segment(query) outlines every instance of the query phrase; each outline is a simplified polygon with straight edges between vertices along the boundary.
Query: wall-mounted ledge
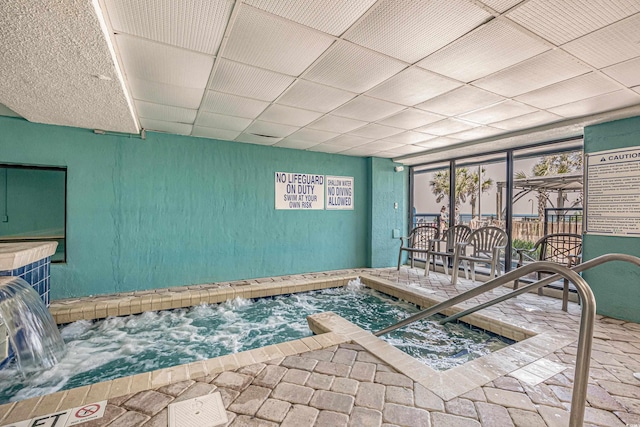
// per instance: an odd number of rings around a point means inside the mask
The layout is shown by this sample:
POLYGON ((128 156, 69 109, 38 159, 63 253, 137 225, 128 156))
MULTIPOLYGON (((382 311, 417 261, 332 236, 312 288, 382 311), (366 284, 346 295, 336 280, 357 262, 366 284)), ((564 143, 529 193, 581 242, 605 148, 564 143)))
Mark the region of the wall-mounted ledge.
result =
POLYGON ((56 242, 17 242, 15 243, 0 243, 0 271, 10 271, 22 267, 51 256, 55 253, 58 243, 56 242))

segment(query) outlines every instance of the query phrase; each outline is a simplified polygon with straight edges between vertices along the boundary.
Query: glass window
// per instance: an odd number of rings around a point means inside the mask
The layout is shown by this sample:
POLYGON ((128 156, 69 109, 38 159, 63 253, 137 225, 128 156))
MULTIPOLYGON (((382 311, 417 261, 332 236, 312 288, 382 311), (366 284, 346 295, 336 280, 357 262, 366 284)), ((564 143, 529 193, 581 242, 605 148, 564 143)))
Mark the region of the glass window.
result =
POLYGON ((66 258, 65 238, 66 234, 66 169, 58 168, 22 167, 6 165, 0 165, 0 242, 41 241, 58 241, 57 252, 51 257, 52 262, 65 262, 66 258))
POLYGON ((435 224, 442 230, 447 228, 449 223, 449 163, 442 165, 434 165, 434 167, 427 169, 414 171, 413 200, 414 205, 413 220, 414 227, 421 224, 435 224))

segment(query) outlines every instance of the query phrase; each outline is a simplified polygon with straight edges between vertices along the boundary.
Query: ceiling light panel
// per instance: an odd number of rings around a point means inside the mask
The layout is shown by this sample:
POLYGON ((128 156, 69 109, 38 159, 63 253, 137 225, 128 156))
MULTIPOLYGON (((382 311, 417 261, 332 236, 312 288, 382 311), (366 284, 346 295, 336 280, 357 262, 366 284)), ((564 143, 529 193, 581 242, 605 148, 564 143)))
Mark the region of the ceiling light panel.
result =
POLYGON ((372 8, 365 18, 360 21, 345 33, 345 38, 358 44, 400 59, 409 63, 414 63, 444 46, 491 18, 490 13, 470 2, 461 0, 436 1, 404 0, 400 8, 396 0, 380 0, 372 8))
POLYGON ((493 123, 490 125, 493 127, 506 130, 513 131, 539 126, 555 122, 564 119, 559 116, 546 111, 538 111, 510 119, 493 123))
POLYGON ((403 130, 396 128, 372 123, 352 131, 349 134, 353 135, 375 139, 379 139, 383 138, 403 132, 403 130))
POLYGON ((351 147, 360 146, 373 141, 373 139, 369 138, 365 138, 353 135, 343 134, 329 141, 329 144, 336 146, 351 147))
POLYGON ((404 63, 345 41, 338 41, 329 49, 325 55, 304 74, 303 78, 353 92, 362 93, 394 75, 407 66, 404 63))
POLYGON ((385 138, 384 141, 395 143, 404 144, 412 144, 424 141, 435 138, 435 136, 413 131, 408 131, 402 133, 385 138))
POLYGON ((451 137, 465 141, 468 140, 472 140, 484 138, 503 133, 505 133, 505 130, 489 127, 483 126, 457 133, 451 135, 451 137))
MULTIPOLYGON (((586 35, 563 46, 565 50, 597 68, 601 68, 634 58, 640 56, 640 13, 618 22, 602 29, 586 35)), ((636 2, 640 6, 640 2, 636 2)))
POLYGON ((223 52, 224 57, 240 62, 294 76, 298 76, 316 60, 334 41, 333 37, 251 7, 242 5, 233 26, 227 43, 223 52))
POLYGON ((308 151, 322 152, 327 153, 337 153, 343 151, 345 151, 347 148, 343 146, 338 146, 327 144, 320 144, 309 148, 308 151))
POLYGON ((278 123, 300 127, 304 126, 308 124, 323 115, 321 113, 283 105, 273 104, 264 111, 258 118, 261 120, 278 123))
POLYGON ((359 120, 370 121, 376 121, 404 109, 404 106, 365 96, 360 96, 334 110, 333 114, 359 120))
POLYGON ((279 142, 273 146, 284 148, 289 148, 303 150, 307 149, 314 146, 318 144, 317 142, 311 142, 298 140, 290 136, 283 139, 279 142))
POLYGON ((458 120, 450 118, 416 129, 416 131, 422 132, 433 135, 442 136, 448 135, 453 133, 460 132, 466 130, 471 129, 478 126, 477 124, 469 123, 458 120))
POLYGON ((507 101, 491 106, 460 116, 462 119, 482 124, 488 124, 519 116, 537 111, 534 107, 522 104, 508 99, 507 101))
POLYGON ((614 91, 621 89, 620 85, 597 73, 592 72, 545 87, 525 94, 515 98, 518 101, 543 109, 552 107, 614 91))
POLYGON ((309 142, 316 144, 324 142, 333 138, 339 135, 339 133, 323 131, 314 129, 306 128, 302 128, 289 136, 286 139, 309 142))
POLYGON ((509 18, 557 45, 561 45, 640 11, 640 3, 636 0, 596 1, 590 0, 565 0, 561 1, 531 0, 509 12, 505 15, 509 18))
POLYGON ((126 35, 118 33, 115 37, 126 74, 129 78, 133 77, 149 81, 157 82, 175 86, 194 88, 205 88, 212 69, 214 58, 211 56, 126 35))
POLYGON ((215 128, 240 132, 247 128, 252 123, 252 119, 231 116, 218 114, 209 112, 201 111, 197 119, 195 124, 199 126, 215 128))
POLYGON ((309 125, 307 126, 310 128, 332 132, 344 133, 360 127, 367 124, 367 122, 348 118, 330 115, 326 115, 309 125))
POLYGON ((510 9, 514 6, 522 2, 524 0, 480 0, 485 4, 498 12, 502 13, 510 9))
POLYGON ((272 137, 262 136, 244 133, 242 133, 237 137, 236 137, 235 141, 254 144, 265 145, 273 145, 282 140, 282 138, 278 137, 272 137))
POLYGON ((503 101, 503 97, 472 86, 464 86, 450 92, 427 101, 416 106, 417 108, 445 115, 452 116, 464 113, 503 101))
POLYGON ((565 117, 575 117, 589 115, 612 110, 623 108, 628 106, 640 104, 640 96, 628 90, 621 90, 619 91, 602 95, 549 109, 550 112, 565 117))
POLYGON ((297 127, 280 124, 261 121, 254 121, 249 127, 245 129, 245 134, 252 134, 265 136, 278 137, 282 138, 288 136, 300 128, 297 127))
POLYGON ((278 103, 326 113, 343 104, 358 94, 304 80, 298 80, 278 99, 278 103))
POLYGON ((198 0, 185 1, 159 0, 125 1, 105 0, 104 4, 113 29, 117 32, 122 32, 191 50, 215 55, 219 48, 233 8, 233 1, 220 1, 198 0))
POLYGON ((143 129, 152 131, 156 131, 169 133, 183 135, 190 135, 193 127, 191 124, 178 123, 172 122, 168 122, 157 120, 142 118, 140 118, 140 122, 143 129))
POLYGON ((589 72, 592 69, 561 50, 552 50, 520 63, 514 66, 481 79, 474 82, 473 85, 496 93, 506 97, 513 97, 528 92, 589 72))
POLYGON ((379 121, 378 123, 403 129, 408 130, 422 126, 444 119, 444 117, 440 115, 427 112, 412 108, 410 108, 385 119, 379 121))
POLYGON ((429 56, 417 65, 444 75, 465 82, 469 82, 503 69, 550 49, 548 45, 522 31, 504 19, 495 19, 429 56))
POLYGON ((140 100, 179 107, 196 109, 200 106, 205 89, 203 88, 193 88, 177 86, 129 77, 128 84, 133 98, 140 100))
POLYGON ((286 75, 238 63, 220 59, 210 89, 226 93, 267 101, 274 101, 294 80, 294 78, 286 75))
POLYGON ((164 105, 142 101, 136 100, 135 103, 136 109, 139 117, 157 120, 192 124, 195 121, 197 110, 193 109, 188 109, 164 105))
POLYGON ((226 115, 249 118, 256 118, 269 104, 268 102, 251 99, 229 94, 208 90, 204 97, 201 108, 204 111, 208 111, 226 115))
POLYGON ((603 69, 602 71, 619 82, 628 87, 640 85, 640 57, 603 69))
POLYGON ((227 141, 231 141, 237 137, 241 132, 227 130, 223 129, 216 129, 205 127, 194 126, 193 128, 192 135, 195 136, 223 140, 227 141))
POLYGON ((346 1, 324 0, 244 0, 245 3, 258 8, 318 30, 337 36, 341 34, 357 20, 377 0, 352 0, 346 1))
POLYGON ((367 92, 368 95, 408 106, 412 106, 421 102, 425 101, 462 85, 460 82, 448 79, 418 68, 412 67, 399 73, 367 92))

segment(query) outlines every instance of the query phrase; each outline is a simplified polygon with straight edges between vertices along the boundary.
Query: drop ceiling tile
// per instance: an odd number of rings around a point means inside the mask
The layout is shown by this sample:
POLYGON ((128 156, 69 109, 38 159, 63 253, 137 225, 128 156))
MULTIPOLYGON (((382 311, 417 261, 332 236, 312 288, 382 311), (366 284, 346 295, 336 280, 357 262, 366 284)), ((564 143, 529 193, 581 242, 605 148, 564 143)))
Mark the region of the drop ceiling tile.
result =
POLYGON ((335 146, 353 147, 360 146, 373 141, 373 139, 369 138, 365 138, 353 135, 344 134, 332 139, 328 143, 335 146))
POLYGON ((514 6, 522 2, 524 0, 480 0, 485 4, 498 12, 502 13, 510 9, 514 6))
POLYGON ((442 77, 427 71, 415 67, 411 67, 399 73, 367 92, 367 95, 408 106, 412 106, 421 102, 425 101, 462 85, 462 83, 442 77))
POLYGON ((392 152, 386 152, 382 151, 384 152, 379 152, 375 154, 375 157, 384 158, 390 158, 399 157, 400 155, 396 153, 392 152))
POLYGON ((260 120, 300 127, 304 126, 322 116, 322 113, 283 105, 273 104, 266 109, 259 117, 260 120))
POLYGON ((337 36, 340 35, 356 21, 376 0, 352 0, 346 1, 324 0, 244 0, 245 3, 312 28, 337 36))
POLYGON ((631 87, 640 85, 640 57, 634 59, 611 66, 602 70, 605 73, 627 87, 631 87))
POLYGON ((274 101, 294 80, 294 78, 286 75, 226 60, 219 60, 219 64, 217 67, 210 89, 218 91, 261 100, 266 101, 274 101))
POLYGON ((367 16, 346 32, 344 37, 358 44, 410 63, 414 63, 460 37, 492 17, 490 13, 470 2, 461 0, 438 1, 404 0, 400 8, 396 0, 380 0, 371 9, 367 16))
POLYGON ((0 116, 17 117, 21 117, 20 115, 16 113, 12 110, 3 104, 0 104, 0 116))
POLYGON ((283 139, 279 142, 273 146, 284 148, 289 148, 303 150, 307 149, 314 146, 319 144, 316 142, 312 142, 299 140, 295 139, 293 135, 283 139))
POLYGON ((165 132, 175 134, 186 135, 190 135, 193 127, 191 124, 178 123, 172 122, 168 122, 144 118, 140 118, 140 123, 142 128, 146 130, 153 131, 165 132))
POLYGON ((308 126, 309 128, 332 132, 343 133, 348 132, 367 124, 368 122, 331 115, 325 115, 308 126))
POLYGON ((304 74, 304 78, 313 81, 353 92, 362 93, 401 71, 406 65, 401 62, 345 41, 339 40, 328 50, 326 54, 318 61, 304 74))
POLYGON ((552 47, 529 35, 504 19, 495 19, 431 55, 419 62, 418 66, 464 82, 469 82, 503 69, 548 50, 552 47))
POLYGON ((636 86, 631 89, 638 93, 640 93, 640 85, 638 86, 636 86))
POLYGON ((503 101, 505 98, 493 93, 471 86, 464 86, 420 104, 415 107, 443 115, 452 116, 461 114, 481 108, 503 101))
POLYGON ((359 120, 368 121, 372 122, 389 116, 404 109, 404 106, 377 99, 372 98, 365 96, 359 96, 333 111, 333 114, 359 120))
POLYGON ((421 127, 415 130, 416 131, 438 136, 443 136, 462 131, 466 130, 471 129, 478 126, 477 124, 473 123, 466 122, 452 118, 449 118, 444 120, 421 127))
POLYGON ((368 157, 373 156, 378 152, 381 150, 372 149, 367 146, 362 146, 364 147, 359 147, 353 148, 340 152, 341 155, 357 156, 364 157, 368 157))
POLYGON ((236 137, 235 141, 246 143, 256 144, 263 145, 273 145, 282 140, 282 138, 278 137, 269 137, 245 133, 241 133, 238 137, 236 137))
POLYGON ((197 118, 196 123, 195 121, 196 126, 215 128, 240 132, 246 129, 251 124, 253 120, 251 119, 218 114, 209 112, 201 111, 197 118))
POLYGON ((541 109, 546 109, 552 107, 614 91, 621 89, 620 85, 597 73, 592 72, 545 87, 525 94, 515 98, 517 101, 525 103, 541 109))
POLYGON ((216 129, 204 127, 194 126, 192 133, 193 137, 194 136, 217 139, 220 140, 231 141, 235 139, 241 132, 227 130, 223 129, 216 129))
POLYGON ((333 138, 339 135, 339 133, 323 131, 314 129, 306 128, 302 128, 289 136, 285 139, 290 139, 298 141, 310 142, 316 144, 324 142, 333 138))
POLYGON ((449 135, 453 138, 458 139, 465 141, 468 140, 472 140, 484 138, 504 133, 506 132, 502 129, 498 129, 486 126, 484 126, 449 135))
POLYGON ((377 151, 388 151, 406 145, 406 144, 397 143, 384 140, 377 141, 371 142, 361 147, 377 151))
POLYGON ((413 129, 422 126, 444 119, 445 117, 440 115, 427 112, 412 108, 410 108, 380 121, 378 123, 407 130, 413 129))
POLYGON ((327 144, 319 144, 317 145, 309 148, 306 150, 311 151, 329 153, 339 153, 337 152, 345 151, 347 148, 343 146, 338 146, 327 144))
POLYGON ((384 152, 394 153, 394 156, 398 156, 420 152, 425 151, 425 148, 417 145, 405 145, 398 147, 384 152))
POLYGON ((465 114, 460 116, 461 119, 467 120, 475 123, 484 124, 488 124, 500 121, 538 111, 533 107, 510 100, 507 101, 465 114))
POLYGON ((290 75, 297 76, 310 66, 334 41, 333 37, 281 18, 252 7, 242 5, 233 26, 227 43, 222 54, 225 58, 290 75))
POLYGON ((395 143, 404 144, 412 144, 424 141, 435 138, 435 136, 423 133, 411 131, 407 131, 400 134, 395 135, 385 138, 384 141, 395 143))
POLYGON ((249 118, 256 118, 269 104, 268 102, 252 99, 224 93, 208 90, 204 97, 201 108, 202 110, 226 115, 249 118))
POLYGON ((278 99, 277 103, 326 113, 338 107, 358 95, 357 94, 328 86, 304 80, 298 80, 278 99))
POLYGON ((297 127, 280 124, 261 121, 254 121, 250 126, 245 129, 244 134, 252 134, 260 136, 275 137, 283 138, 291 134, 300 128, 297 127))
POLYGON ((128 1, 105 0, 106 10, 113 29, 117 32, 122 32, 195 51, 199 51, 213 55, 217 53, 234 5, 232 1, 219 1, 197 0, 176 2, 171 0, 156 0, 128 1))
POLYGON ((123 34, 116 34, 115 39, 122 61, 124 70, 127 76, 149 81, 171 85, 192 88, 205 88, 213 66, 214 57, 207 55, 123 34))
POLYGON ((552 50, 520 63, 514 66, 481 79, 474 82, 473 85, 490 91, 506 97, 512 97, 544 87, 591 71, 589 67, 561 50, 552 50))
MULTIPOLYGON (((640 56, 640 13, 577 39, 568 43, 562 47, 563 49, 597 68, 603 68, 633 58, 640 56)), ((636 2, 640 6, 640 2, 636 2)))
POLYGON ((171 85, 134 78, 129 78, 128 82, 132 97, 136 99, 167 105, 179 107, 195 109, 199 108, 205 89, 203 88, 191 88, 171 85))
POLYGON ((512 131, 520 130, 552 123, 563 119, 562 117, 545 111, 538 111, 513 118, 493 123, 490 126, 497 128, 512 131))
POLYGON ((164 105, 143 101, 136 100, 134 101, 136 108, 139 117, 163 121, 193 124, 196 118, 197 110, 193 109, 189 109, 164 105))
POLYGON ((559 1, 537 0, 529 0, 506 14, 507 17, 557 45, 561 45, 584 35, 590 33, 640 11, 640 3, 634 0, 599 1, 587 0, 567 0, 559 1))
POLYGON ((362 127, 352 131, 349 134, 368 138, 379 139, 383 138, 403 132, 403 130, 397 128, 385 126, 374 123, 371 123, 362 127))
POLYGON ((440 137, 426 141, 415 144, 419 146, 424 150, 427 148, 432 149, 441 147, 454 145, 463 141, 455 138, 447 137, 440 137))
POLYGON ((628 90, 621 90, 616 92, 610 93, 552 108, 547 110, 553 113, 565 117, 575 117, 589 115, 617 109, 633 105, 640 105, 640 96, 628 90))

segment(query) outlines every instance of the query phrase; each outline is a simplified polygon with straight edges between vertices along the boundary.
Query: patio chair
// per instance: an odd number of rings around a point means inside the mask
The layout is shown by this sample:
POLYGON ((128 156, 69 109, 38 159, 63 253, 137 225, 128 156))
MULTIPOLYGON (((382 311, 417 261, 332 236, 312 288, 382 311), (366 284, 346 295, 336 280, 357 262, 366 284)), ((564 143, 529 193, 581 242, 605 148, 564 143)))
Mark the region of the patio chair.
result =
POLYGON ((441 256, 443 263, 444 271, 448 276, 448 261, 453 257, 455 248, 458 243, 467 242, 472 230, 466 225, 455 225, 446 230, 443 234, 444 239, 434 239, 430 241, 429 247, 427 253, 427 262, 425 268, 425 277, 429 272, 429 261, 430 257, 433 258, 434 271, 435 270, 436 260, 436 256, 441 256))
MULTIPOLYGON (((490 279, 492 279, 500 274, 500 252, 506 248, 508 238, 506 232, 498 227, 489 226, 480 228, 471 233, 467 242, 457 243, 453 259, 453 263, 452 284, 455 286, 457 282, 459 262, 463 261, 470 266, 472 280, 475 281, 475 263, 486 263, 491 265, 490 279)), ((466 264, 465 267, 465 276, 468 280, 468 274, 466 264)))
POLYGON ((415 253, 427 253, 430 241, 439 238, 439 230, 437 226, 432 224, 428 224, 426 225, 420 225, 414 228, 406 239, 401 236, 401 244, 398 261, 398 271, 400 268, 403 250, 404 251, 408 252, 411 260, 411 268, 414 268, 414 263, 415 253))
MULTIPOLYGON (((549 261, 564 265, 570 268, 578 263, 581 259, 582 243, 582 235, 571 233, 554 233, 543 236, 535 243, 532 249, 515 249, 518 256, 518 262, 517 267, 524 265, 524 257, 527 252, 534 261, 549 261)), ((562 310, 567 312, 568 301, 569 283, 567 279, 564 280, 562 303, 562 310)), ((551 272, 538 271, 537 274, 537 280, 541 280, 543 274, 555 274, 551 272)), ((514 283, 514 289, 518 288, 519 282, 517 279, 514 283)), ((542 288, 538 288, 538 294, 543 295, 542 288)))

